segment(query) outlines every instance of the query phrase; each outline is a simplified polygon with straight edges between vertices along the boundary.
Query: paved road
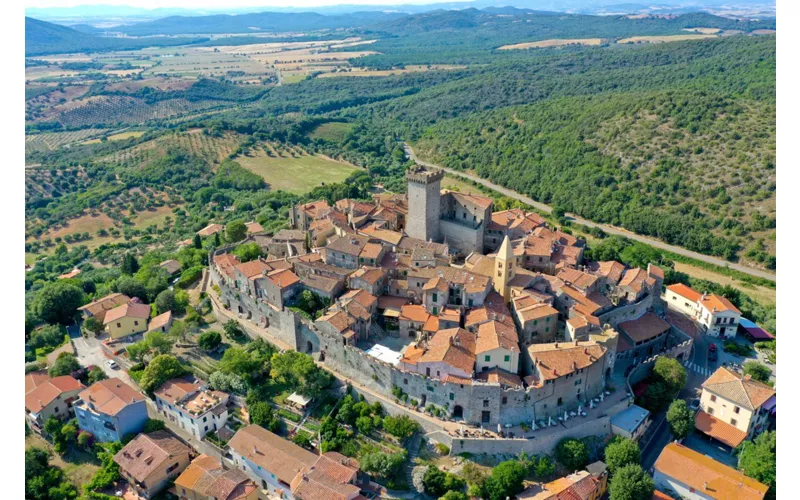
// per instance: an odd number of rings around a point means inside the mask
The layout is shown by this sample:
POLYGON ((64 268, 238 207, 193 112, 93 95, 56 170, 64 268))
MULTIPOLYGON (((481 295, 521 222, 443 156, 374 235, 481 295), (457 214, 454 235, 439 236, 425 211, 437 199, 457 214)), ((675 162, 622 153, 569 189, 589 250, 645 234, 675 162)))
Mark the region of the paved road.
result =
MULTIPOLYGON (((758 277, 776 281, 776 276, 768 272, 729 262, 725 260, 691 251, 681 247, 671 245, 659 240, 639 235, 618 227, 593 222, 568 213, 565 218, 578 224, 599 228, 608 234, 623 236, 655 247, 664 250, 719 266, 729 268, 758 277)), ((549 213, 553 211, 551 207, 512 190, 498 185, 474 175, 426 162, 417 158, 415 152, 408 144, 404 144, 407 156, 423 166, 441 169, 451 174, 469 179, 498 192, 510 198, 516 199, 537 209, 549 213)))
POLYGON ((653 466, 664 447, 672 440, 672 435, 665 417, 665 412, 655 417, 656 419, 651 425, 655 426, 655 430, 651 438, 644 446, 641 452, 641 459, 642 467, 647 471, 653 466))
MULTIPOLYGON (((133 383, 122 365, 119 369, 111 369, 107 364, 107 360, 110 359, 100 345, 100 341, 94 338, 85 338, 81 336, 73 337, 70 331, 71 338, 76 351, 79 363, 84 366, 92 365, 101 367, 109 378, 118 378, 129 384, 133 383)), ((133 387, 138 387, 134 383, 133 387)))

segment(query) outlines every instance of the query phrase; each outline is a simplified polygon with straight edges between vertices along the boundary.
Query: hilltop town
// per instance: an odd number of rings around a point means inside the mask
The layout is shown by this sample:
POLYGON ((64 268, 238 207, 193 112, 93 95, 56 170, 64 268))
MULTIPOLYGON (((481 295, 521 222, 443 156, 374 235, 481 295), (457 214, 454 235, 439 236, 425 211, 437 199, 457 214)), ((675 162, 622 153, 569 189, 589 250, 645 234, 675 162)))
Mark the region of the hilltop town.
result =
MULTIPOLYGON (((728 299, 679 284, 664 286, 665 271, 653 263, 634 269, 616 261, 587 261, 587 242, 551 225, 536 212, 517 209, 495 211, 492 198, 441 189, 442 172, 419 166, 409 169, 407 194, 375 193, 370 202, 352 199, 304 201, 289 210, 291 228, 269 234, 256 222, 246 224, 240 241, 213 247, 199 285, 227 338, 239 337, 245 348, 228 347, 217 370, 206 380, 188 372, 172 354, 195 344, 174 338, 177 321, 171 309, 157 315, 137 298, 116 292, 80 307, 85 331, 111 360, 82 374, 80 365, 62 370, 63 353, 54 353, 50 371, 31 371, 26 377, 26 427, 64 447, 97 441, 131 495, 151 498, 165 490, 182 498, 294 498, 308 500, 390 497, 399 484, 427 495, 460 494, 465 480, 432 464, 415 467, 414 456, 426 451, 448 458, 456 471, 477 465, 462 458, 480 456, 503 467, 522 467, 518 480, 501 491, 516 498, 598 498, 608 490, 609 467, 620 467, 611 450, 634 446, 640 472, 649 459, 654 488, 690 497, 697 490, 712 498, 763 498, 769 488, 751 478, 740 484, 728 451, 712 459, 704 445, 731 451, 774 426, 775 390, 732 365, 713 371, 697 366, 698 338, 734 339, 741 323, 750 324, 728 299), (675 399, 696 384, 699 398, 692 408, 673 409, 675 399), (692 472, 699 470, 725 488, 711 492, 692 472), (368 453, 354 436, 379 440, 378 450, 368 453), (278 399, 264 396, 276 382, 287 391, 278 399), (655 445, 668 432, 682 441, 655 445), (591 443, 603 443, 604 453, 587 451, 591 443), (539 465, 538 482, 525 479, 539 465), (387 460, 385 469, 375 465, 374 460, 387 460), (692 367, 701 378, 686 375, 692 367), (74 424, 60 422, 74 415, 74 424)), ((197 341, 205 350, 220 350, 220 333, 208 332, 197 341)), ((227 229, 219 223, 200 229, 195 240, 216 238, 227 229)), ((483 479, 469 491, 485 498, 493 496, 483 479)), ((157 266, 175 275, 182 265, 174 259, 157 266)))

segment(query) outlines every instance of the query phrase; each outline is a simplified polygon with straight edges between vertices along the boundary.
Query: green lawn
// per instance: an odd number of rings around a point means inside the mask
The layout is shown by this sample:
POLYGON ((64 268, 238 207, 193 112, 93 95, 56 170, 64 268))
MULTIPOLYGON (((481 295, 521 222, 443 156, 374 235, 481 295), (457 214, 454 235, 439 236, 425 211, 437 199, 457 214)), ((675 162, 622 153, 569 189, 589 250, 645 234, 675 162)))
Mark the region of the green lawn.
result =
POLYGON ((319 125, 310 135, 313 138, 318 138, 334 142, 342 142, 348 135, 352 128, 352 124, 341 122, 332 122, 319 125))
POLYGON ((272 190, 283 190, 297 194, 305 193, 316 187, 325 183, 335 183, 344 181, 357 167, 334 161, 319 156, 277 157, 270 157, 259 151, 247 156, 240 156, 235 159, 241 166, 254 173, 263 177, 272 190))

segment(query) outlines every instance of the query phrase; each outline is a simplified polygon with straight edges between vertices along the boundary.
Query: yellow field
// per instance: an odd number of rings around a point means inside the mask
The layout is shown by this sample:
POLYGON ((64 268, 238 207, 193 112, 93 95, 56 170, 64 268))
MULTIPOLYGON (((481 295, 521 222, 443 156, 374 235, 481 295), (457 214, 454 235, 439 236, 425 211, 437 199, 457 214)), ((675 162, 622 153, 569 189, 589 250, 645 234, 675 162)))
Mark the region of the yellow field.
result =
POLYGON ((687 264, 675 262, 675 271, 682 272, 692 277, 715 282, 724 285, 729 285, 743 292, 763 304, 774 304, 776 301, 776 289, 762 286, 745 286, 739 281, 727 276, 687 264))
POLYGON ((722 30, 718 28, 713 28, 697 27, 695 28, 687 28, 683 29, 683 31, 694 32, 704 34, 717 34, 721 32, 722 30))
POLYGON ((64 70, 58 67, 44 66, 36 66, 25 68, 25 80, 35 80, 54 77, 67 77, 76 75, 80 72, 72 70, 64 70))
POLYGON ((688 34, 686 35, 649 36, 637 36, 618 40, 617 43, 623 44, 628 43, 658 43, 705 39, 718 37, 716 35, 704 34, 688 34))
POLYGON ((301 194, 326 183, 335 183, 344 181, 352 172, 357 171, 358 167, 336 161, 317 155, 310 155, 293 152, 294 156, 283 152, 279 155, 274 150, 270 150, 271 156, 259 149, 248 156, 239 156, 234 160, 248 170, 262 177, 268 183, 271 190, 283 190, 293 193, 301 194))
POLYGON ((537 48, 557 47, 571 45, 589 45, 594 46, 602 44, 602 38, 588 38, 586 39, 552 39, 501 46, 498 50, 511 50, 537 48))
POLYGON ((371 77, 375 77, 404 74, 409 73, 431 71, 463 69, 467 67, 463 65, 431 65, 427 66, 417 65, 410 65, 403 69, 381 70, 372 70, 357 68, 351 68, 345 71, 340 71, 328 73, 324 73, 317 76, 321 78, 340 77, 350 76, 371 77))
MULTIPOLYGON (((142 131, 131 131, 129 132, 124 132, 108 136, 107 139, 110 141, 123 140, 131 138, 137 138, 142 136, 146 132, 142 131)), ((94 144, 102 141, 98 138, 83 142, 83 144, 94 144)))

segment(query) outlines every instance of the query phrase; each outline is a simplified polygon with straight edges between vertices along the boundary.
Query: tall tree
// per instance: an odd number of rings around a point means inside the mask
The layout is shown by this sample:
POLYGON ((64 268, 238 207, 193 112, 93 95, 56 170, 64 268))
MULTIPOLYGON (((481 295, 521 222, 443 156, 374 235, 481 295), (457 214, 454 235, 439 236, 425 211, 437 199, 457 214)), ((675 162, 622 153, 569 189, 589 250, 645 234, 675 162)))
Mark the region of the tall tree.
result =
POLYGON ((631 464, 638 464, 640 461, 640 451, 638 443, 631 439, 618 437, 610 443, 605 450, 605 461, 608 466, 610 474, 612 475, 625 466, 631 464))
POLYGON ((84 302, 84 293, 82 289, 70 283, 66 280, 60 280, 46 284, 37 294, 33 303, 33 310, 36 315, 44 321, 48 323, 55 323, 68 324, 72 322, 76 314, 77 310, 84 302))
POLYGON ((609 487, 610 500, 651 500, 655 487, 653 479, 637 464, 630 464, 621 468, 612 476, 609 487))
POLYGON ((671 403, 667 412, 666 418, 672 433, 678 439, 682 439, 686 437, 693 431, 694 425, 694 418, 685 400, 679 399, 671 403))
POLYGON ((231 222, 226 225, 226 237, 227 241, 232 243, 240 241, 245 238, 247 232, 247 228, 245 224, 242 220, 236 220, 231 222))
POLYGON ((739 454, 739 467, 745 475, 769 486, 769 490, 767 494, 767 499, 774 499, 776 495, 777 467, 776 460, 776 450, 777 444, 776 431, 766 432, 758 436, 752 441, 745 441, 739 454))
POLYGON ((131 253, 127 253, 123 255, 121 264, 120 269, 124 274, 131 275, 135 274, 139 269, 139 264, 135 256, 131 253))

